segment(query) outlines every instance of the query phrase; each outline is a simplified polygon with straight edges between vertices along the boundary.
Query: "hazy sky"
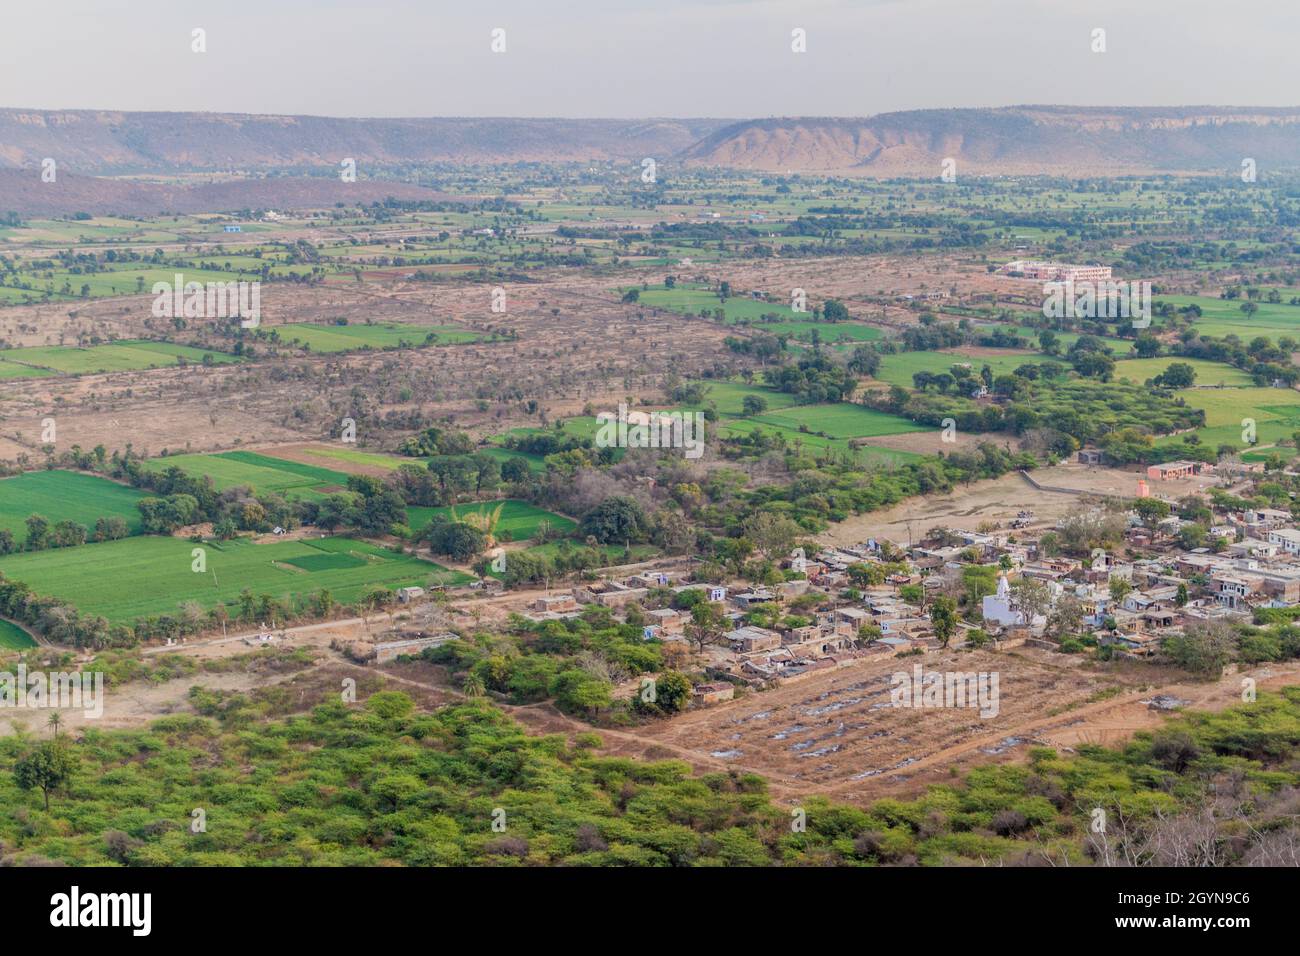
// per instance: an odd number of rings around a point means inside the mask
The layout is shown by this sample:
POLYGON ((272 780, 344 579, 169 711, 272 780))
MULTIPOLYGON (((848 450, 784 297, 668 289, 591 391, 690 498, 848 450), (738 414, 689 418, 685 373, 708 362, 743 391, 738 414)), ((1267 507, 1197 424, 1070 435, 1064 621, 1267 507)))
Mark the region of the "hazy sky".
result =
POLYGON ((896 109, 1048 103, 1107 105, 1297 105, 1300 101, 1300 0, 566 0, 209 0, 43 0, 6 5, 0 37, 0 107, 196 110, 360 116, 672 116, 867 115, 896 109), (191 30, 206 29, 207 53, 191 53, 191 30), (491 53, 491 30, 505 28, 507 52, 491 53), (807 53, 791 52, 791 30, 807 31, 807 53), (1105 28, 1107 52, 1091 53, 1091 31, 1105 28))

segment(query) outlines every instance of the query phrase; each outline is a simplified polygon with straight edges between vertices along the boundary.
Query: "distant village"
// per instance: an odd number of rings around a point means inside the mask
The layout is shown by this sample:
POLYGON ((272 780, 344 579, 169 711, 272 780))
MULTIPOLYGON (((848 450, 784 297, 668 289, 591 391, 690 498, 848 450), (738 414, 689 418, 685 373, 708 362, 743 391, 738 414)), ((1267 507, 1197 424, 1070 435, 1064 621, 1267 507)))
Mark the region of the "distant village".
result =
POLYGON ((1255 609, 1300 606, 1300 531, 1290 510, 1258 508, 1216 513, 1208 537, 1221 540, 1219 546, 1182 547, 1178 531, 1189 522, 1173 514, 1151 521, 1152 509, 1139 506, 1158 483, 1210 470, 1201 462, 1172 462, 1148 468, 1124 517, 1124 545, 1113 553, 1099 549, 1087 557, 1047 556, 1040 547, 1045 530, 1026 530, 1034 516, 1025 511, 1004 530, 937 528, 909 548, 877 540, 792 557, 783 565, 788 580, 760 587, 691 584, 690 569, 648 572, 619 580, 602 580, 536 599, 526 616, 536 620, 579 614, 585 605, 596 604, 623 611, 634 605, 643 608, 645 637, 686 643, 690 609, 651 607, 662 594, 699 590, 718 608, 728 627, 717 642, 700 647, 710 673, 726 681, 697 687, 697 695, 727 700, 735 683, 759 685, 845 665, 866 656, 928 653, 942 647, 985 646, 1001 649, 1027 645, 1061 650, 1060 638, 1048 633, 1048 622, 1068 603, 1074 634, 1090 638, 1112 656, 1147 660, 1159 657, 1163 642, 1194 621, 1249 622, 1255 609), (981 569, 992 590, 980 596, 977 609, 958 618, 944 641, 936 631, 932 608, 939 597, 966 592, 969 569, 981 569), (754 623, 755 610, 770 609, 767 624, 754 623), (1129 559, 1118 556, 1131 548, 1153 556, 1129 559))

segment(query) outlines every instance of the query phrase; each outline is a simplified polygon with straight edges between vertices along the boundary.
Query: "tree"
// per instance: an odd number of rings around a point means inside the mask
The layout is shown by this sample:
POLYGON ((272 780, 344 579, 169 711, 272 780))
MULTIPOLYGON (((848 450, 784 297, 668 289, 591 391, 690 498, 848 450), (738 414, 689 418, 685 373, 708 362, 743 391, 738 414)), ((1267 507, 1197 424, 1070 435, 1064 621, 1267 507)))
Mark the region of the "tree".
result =
POLYGON ((691 610, 691 621, 684 627, 684 636, 696 645, 701 653, 704 647, 717 642, 725 632, 724 618, 719 610, 710 602, 699 602, 691 610))
POLYGON ((842 303, 835 299, 827 299, 823 305, 822 310, 822 316, 826 322, 834 323, 848 320, 850 316, 847 309, 842 303))
POLYGON ((1027 625, 1032 625, 1037 616, 1045 618, 1051 607, 1051 595, 1049 587, 1039 579, 1022 577, 1010 586, 1014 604, 1023 614, 1027 625))
POLYGON ((425 530, 422 537, 429 542, 432 553, 450 556, 453 560, 463 563, 469 562, 487 547, 487 536, 479 529, 466 522, 441 520, 435 520, 425 530))
POLYGON ((1145 527, 1153 530, 1159 523, 1170 515, 1171 509, 1168 503, 1155 498, 1139 498, 1134 505, 1134 510, 1141 519, 1145 527))
POLYGON ((531 472, 529 461, 522 457, 511 457, 501 465, 501 479, 508 483, 524 483, 529 479, 531 472))
POLYGON ((1177 536, 1181 547, 1187 550, 1193 550, 1204 546, 1208 533, 1204 525, 1195 523, 1185 525, 1180 528, 1177 536))
POLYGON ((742 524, 743 535, 751 541, 766 557, 784 556, 790 553, 801 530, 795 522, 786 516, 766 511, 757 511, 749 516, 742 524))
POLYGON ((1083 609, 1078 599, 1068 593, 1057 600, 1048 619, 1047 632, 1060 641, 1073 636, 1077 633, 1082 623, 1083 615, 1083 609))
POLYGON ((756 415, 761 414, 767 410, 768 404, 765 398, 758 395, 746 395, 742 401, 742 414, 746 417, 750 417, 756 415))
POLYGON ((661 711, 672 714, 685 710, 690 701, 693 686, 686 676, 676 671, 664 671, 655 680, 655 698, 654 702, 661 711))
POLYGON ((1169 365, 1164 372, 1155 379, 1156 384, 1169 389, 1176 389, 1189 388, 1194 383, 1196 375, 1195 370, 1189 363, 1177 362, 1169 365))
POLYGON ((50 525, 48 519, 38 514, 32 514, 26 520, 26 531, 25 550, 31 551, 42 550, 49 546, 50 525))
POLYGON ((595 538, 602 543, 619 543, 641 540, 646 530, 646 517, 639 503, 627 496, 612 496, 604 500, 583 517, 581 525, 582 533, 595 538))
POLYGON ((573 668, 559 673, 552 681, 550 691, 557 705, 564 711, 583 711, 593 718, 600 710, 607 709, 611 704, 611 684, 607 681, 593 676, 584 670, 573 668))
POLYGON ((1161 342, 1149 333, 1145 333, 1137 337, 1134 348, 1139 358, 1151 358, 1159 355, 1161 348, 1161 342))
POLYGON ((116 516, 101 517, 96 521, 94 540, 100 542, 111 540, 116 540, 126 537, 129 533, 129 527, 123 517, 116 516))
POLYGON ((502 473, 500 463, 492 456, 485 453, 476 453, 469 458, 474 469, 475 493, 480 495, 487 491, 495 490, 500 484, 502 473))
POLYGON ((40 789, 43 793, 45 810, 49 811, 50 795, 70 780, 77 767, 77 758, 64 738, 56 736, 53 740, 43 742, 33 751, 19 760, 15 766, 14 773, 15 782, 23 790, 40 789))
POLYGON ((1221 621, 1193 621, 1186 626, 1183 634, 1168 638, 1164 643, 1165 654, 1173 663, 1195 673, 1217 678, 1231 658, 1237 642, 1235 630, 1231 625, 1221 621))
POLYGON ((944 596, 936 599, 930 607, 930 618, 934 632, 942 647, 947 647, 955 631, 958 621, 955 601, 950 597, 944 596))

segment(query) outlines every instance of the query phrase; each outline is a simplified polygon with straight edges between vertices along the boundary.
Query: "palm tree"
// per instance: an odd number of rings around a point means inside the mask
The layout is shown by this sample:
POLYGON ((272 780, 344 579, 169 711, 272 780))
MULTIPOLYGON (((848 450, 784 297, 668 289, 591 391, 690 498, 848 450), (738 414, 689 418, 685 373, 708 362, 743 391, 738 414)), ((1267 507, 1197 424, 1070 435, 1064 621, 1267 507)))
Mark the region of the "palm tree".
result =
POLYGON ((485 692, 485 687, 482 678, 476 674, 471 672, 467 674, 462 683, 462 690, 465 695, 472 698, 477 698, 482 697, 485 692))
POLYGON ((57 711, 53 711, 48 718, 48 723, 52 728, 53 737, 58 737, 61 721, 61 714, 57 711))
POLYGON ((490 511, 480 510, 472 511, 459 519, 453 506, 452 511, 452 519, 462 521, 483 533, 485 537, 485 546, 489 548, 496 546, 495 532, 500 520, 504 505, 502 501, 496 508, 490 511))

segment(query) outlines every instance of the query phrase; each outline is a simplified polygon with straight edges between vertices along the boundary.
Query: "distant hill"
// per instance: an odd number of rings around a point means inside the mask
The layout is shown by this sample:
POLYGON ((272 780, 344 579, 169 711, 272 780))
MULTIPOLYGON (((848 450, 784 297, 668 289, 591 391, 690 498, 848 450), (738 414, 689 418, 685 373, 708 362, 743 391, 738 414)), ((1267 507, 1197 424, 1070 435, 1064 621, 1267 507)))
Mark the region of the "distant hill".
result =
POLYGON ((262 179, 239 179, 189 185, 158 184, 133 180, 77 175, 59 169, 54 183, 42 182, 39 168, 0 169, 0 213, 16 212, 23 216, 66 215, 81 212, 99 215, 116 213, 143 216, 173 213, 227 212, 245 209, 322 209, 340 202, 375 202, 389 198, 438 201, 458 198, 430 189, 403 183, 359 180, 345 185, 336 177, 278 177, 262 179))
POLYGON ((187 112, 52 111, 0 108, 0 168, 38 166, 44 157, 56 157, 61 167, 80 174, 248 170, 337 165, 347 156, 362 166, 441 162, 479 163, 529 161, 640 160, 646 156, 664 158, 678 153, 732 120, 678 119, 617 120, 476 118, 373 119, 187 112))
POLYGON ((860 118, 784 118, 742 121, 699 119, 604 120, 479 118, 369 119, 206 113, 161 113, 0 109, 0 211, 27 215, 119 212, 139 215, 262 208, 318 208, 349 200, 449 198, 422 187, 367 179, 367 172, 431 163, 638 161, 645 157, 757 171, 857 174, 871 176, 939 176, 945 157, 956 159, 958 174, 1014 174, 1113 175, 1122 173, 1239 170, 1243 158, 1253 158, 1261 171, 1300 166, 1300 108, 1206 107, 1136 108, 1023 106, 992 109, 919 110, 860 118), (360 178, 344 192, 335 172, 342 158, 356 159, 360 178), (184 186, 107 177, 128 174, 214 181, 184 186), (40 183, 40 163, 49 156, 59 163, 57 184, 40 183))
POLYGON ((850 172, 876 176, 937 176, 946 157, 956 159, 958 172, 1023 174, 1038 172, 1103 176, 1122 172, 1239 169, 1243 158, 1254 158, 1260 169, 1300 166, 1300 108, 1206 107, 1137 108, 1023 106, 992 109, 922 110, 881 114, 867 118, 796 118, 744 121, 716 130, 685 151, 681 157, 692 163, 763 171, 850 172))

